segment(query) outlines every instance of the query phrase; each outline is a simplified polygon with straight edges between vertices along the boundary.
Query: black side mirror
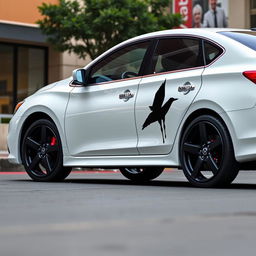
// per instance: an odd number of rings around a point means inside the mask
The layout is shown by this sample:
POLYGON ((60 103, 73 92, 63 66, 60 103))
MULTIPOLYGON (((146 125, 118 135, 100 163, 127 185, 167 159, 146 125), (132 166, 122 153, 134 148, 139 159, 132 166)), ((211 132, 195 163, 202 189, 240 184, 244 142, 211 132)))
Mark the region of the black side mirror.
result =
POLYGON ((76 85, 85 85, 86 83, 86 71, 83 69, 77 69, 73 71, 73 81, 72 83, 76 85))

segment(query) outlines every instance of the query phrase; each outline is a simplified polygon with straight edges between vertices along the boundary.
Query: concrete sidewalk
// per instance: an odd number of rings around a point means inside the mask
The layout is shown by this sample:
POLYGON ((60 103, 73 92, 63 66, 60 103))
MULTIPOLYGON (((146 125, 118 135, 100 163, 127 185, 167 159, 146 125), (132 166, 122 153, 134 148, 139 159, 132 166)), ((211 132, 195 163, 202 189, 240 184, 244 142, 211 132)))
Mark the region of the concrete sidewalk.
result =
POLYGON ((22 165, 9 163, 8 158, 8 152, 6 151, 0 151, 0 172, 6 172, 13 171, 15 172, 20 171, 24 171, 24 169, 22 165))

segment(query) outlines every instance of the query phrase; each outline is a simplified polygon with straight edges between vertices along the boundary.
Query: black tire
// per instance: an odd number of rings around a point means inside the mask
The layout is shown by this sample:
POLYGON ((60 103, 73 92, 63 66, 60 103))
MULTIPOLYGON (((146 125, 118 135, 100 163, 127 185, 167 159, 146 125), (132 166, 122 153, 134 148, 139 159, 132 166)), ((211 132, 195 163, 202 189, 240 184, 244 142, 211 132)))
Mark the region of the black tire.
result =
POLYGON ((120 172, 127 178, 135 182, 144 182, 152 180, 156 178, 163 172, 164 168, 162 167, 152 167, 140 168, 134 167, 131 167, 127 168, 120 168, 120 172))
POLYGON ((65 179, 70 173, 72 168, 70 167, 63 167, 63 156, 61 140, 57 129, 55 125, 50 121, 46 119, 41 119, 31 124, 25 133, 22 140, 21 149, 21 155, 23 164, 26 171, 31 178, 36 181, 60 181, 65 179))
POLYGON ((233 146, 229 133, 225 125, 218 119, 209 115, 202 115, 191 122, 185 130, 181 138, 179 154, 181 166, 186 177, 190 183, 198 187, 214 187, 225 186, 231 183, 236 177, 239 171, 238 163, 235 161, 233 146))

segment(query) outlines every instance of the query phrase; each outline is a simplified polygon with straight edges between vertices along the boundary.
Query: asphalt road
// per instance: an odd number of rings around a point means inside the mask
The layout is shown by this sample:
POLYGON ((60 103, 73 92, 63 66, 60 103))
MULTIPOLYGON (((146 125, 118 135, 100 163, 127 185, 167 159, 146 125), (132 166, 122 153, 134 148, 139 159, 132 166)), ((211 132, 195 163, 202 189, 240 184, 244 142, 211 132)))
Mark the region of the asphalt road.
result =
POLYGON ((233 185, 225 189, 201 189, 191 187, 185 180, 182 173, 178 171, 164 173, 156 180, 147 184, 135 185, 125 179, 118 173, 77 173, 70 175, 66 181, 61 183, 41 183, 33 182, 24 174, 0 174, 0 256, 41 256, 52 255, 56 256, 69 255, 73 256, 80 255, 92 256, 96 255, 113 256, 139 255, 156 256, 168 255, 175 256, 205 256, 218 255, 229 256, 254 255, 256 247, 256 172, 241 172, 233 185))

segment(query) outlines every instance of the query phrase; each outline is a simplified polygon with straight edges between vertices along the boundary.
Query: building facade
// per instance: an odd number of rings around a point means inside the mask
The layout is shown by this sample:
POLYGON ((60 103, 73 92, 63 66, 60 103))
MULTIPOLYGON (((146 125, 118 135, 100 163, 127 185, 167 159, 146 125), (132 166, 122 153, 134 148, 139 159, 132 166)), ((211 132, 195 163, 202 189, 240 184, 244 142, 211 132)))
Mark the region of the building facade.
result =
MULTIPOLYGON (((1 122, 1 116, 5 116, 12 113, 16 103, 34 92, 38 89, 47 84, 70 76, 73 69, 84 66, 86 61, 80 60, 74 55, 66 53, 60 53, 52 49, 50 45, 46 43, 46 38, 35 23, 41 17, 37 7, 43 2, 48 3, 57 4, 59 0, 0 0, 0 124, 1 122)), ((244 28, 256 27, 256 0, 218 0, 219 4, 224 8, 228 17, 228 21, 229 27, 244 28)), ((204 12, 208 7, 208 0, 173 0, 186 14, 186 5, 191 7, 197 3, 201 4, 204 12)))
POLYGON ((79 60, 75 55, 71 55, 67 53, 61 53, 54 51, 50 45, 46 41, 46 37, 41 32, 35 22, 41 18, 40 14, 37 7, 43 3, 41 2, 56 4, 59 0, 0 0, 0 122, 2 117, 12 113, 16 103, 22 100, 43 86, 47 84, 70 76, 75 68, 85 66, 85 60, 79 60))

